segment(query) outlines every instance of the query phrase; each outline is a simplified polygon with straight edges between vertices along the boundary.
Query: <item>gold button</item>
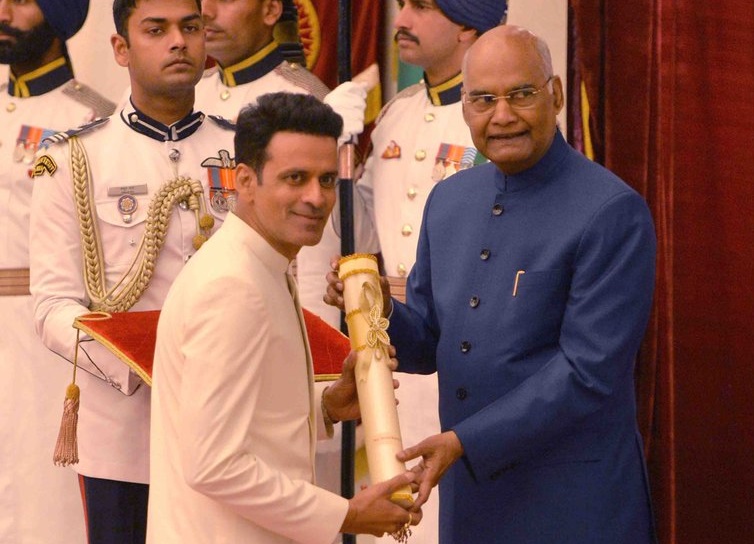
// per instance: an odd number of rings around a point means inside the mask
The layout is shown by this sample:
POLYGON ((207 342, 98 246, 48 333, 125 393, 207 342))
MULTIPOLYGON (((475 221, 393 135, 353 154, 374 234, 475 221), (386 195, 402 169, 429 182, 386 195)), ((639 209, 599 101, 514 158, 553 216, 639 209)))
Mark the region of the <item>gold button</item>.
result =
POLYGON ((415 154, 415 158, 417 161, 421 161, 425 159, 427 154, 425 150, 417 150, 415 154))
POLYGON ((407 197, 411 200, 412 200, 416 197, 417 193, 416 187, 413 186, 409 188, 407 192, 407 197))
POLYGON ((426 113, 424 116, 424 117, 425 122, 431 122, 435 120, 435 115, 432 113, 426 113))
POLYGON ((6 110, 7 112, 11 112, 15 111, 16 107, 16 104, 12 102, 6 106, 6 110))
POLYGON ((81 83, 77 82, 75 82, 74 85, 74 90, 79 91, 83 88, 82 87, 81 83))
POLYGON ((397 267, 397 272, 400 277, 405 277, 407 272, 406 267, 403 263, 399 263, 397 267))
POLYGON ((409 236, 412 234, 413 230, 412 226, 408 224, 404 224, 401 230, 402 235, 405 237, 409 236))
POLYGON ((223 90, 220 96, 221 99, 223 100, 227 100, 230 96, 231 95, 230 91, 226 89, 227 90, 223 90))

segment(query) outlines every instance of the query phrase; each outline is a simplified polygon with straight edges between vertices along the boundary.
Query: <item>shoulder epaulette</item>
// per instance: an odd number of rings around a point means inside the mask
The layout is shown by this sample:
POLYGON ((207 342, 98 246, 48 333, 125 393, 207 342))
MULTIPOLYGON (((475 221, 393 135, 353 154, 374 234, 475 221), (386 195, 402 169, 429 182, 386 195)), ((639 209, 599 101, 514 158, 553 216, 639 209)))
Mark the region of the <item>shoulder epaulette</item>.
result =
POLYGON ((321 101, 331 91, 318 77, 305 68, 293 63, 285 61, 276 67, 275 71, 288 81, 302 88, 321 101))
POLYGON ((209 118, 219 126, 228 130, 235 131, 236 127, 236 124, 230 120, 220 116, 214 115, 208 115, 208 119, 209 118))
POLYGON ((375 125, 378 124, 383 117, 394 102, 398 100, 413 96, 420 92, 426 92, 426 88, 424 83, 417 83, 405 88, 398 93, 389 101, 383 107, 375 121, 375 125))
POLYGON ((43 140, 42 144, 46 146, 53 144, 55 144, 69 140, 73 136, 77 136, 90 131, 103 125, 109 121, 109 118, 98 118, 88 123, 75 128, 60 132, 48 137, 43 140))
POLYGON ((62 93, 70 97, 74 100, 87 107, 91 108, 94 112, 96 118, 105 117, 109 117, 115 110, 116 105, 90 87, 71 79, 65 86, 62 93))

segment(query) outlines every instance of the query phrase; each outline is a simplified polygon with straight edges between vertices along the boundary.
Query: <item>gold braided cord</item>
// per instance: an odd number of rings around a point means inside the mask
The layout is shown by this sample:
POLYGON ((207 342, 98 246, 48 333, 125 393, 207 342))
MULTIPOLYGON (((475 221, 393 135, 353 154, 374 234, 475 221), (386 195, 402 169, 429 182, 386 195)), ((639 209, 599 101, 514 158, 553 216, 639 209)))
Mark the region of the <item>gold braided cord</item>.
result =
POLYGON ((187 202, 190 209, 194 211, 197 219, 197 236, 208 237, 208 229, 199 227, 199 217, 204 208, 203 190, 201 182, 185 177, 178 177, 165 183, 150 202, 143 236, 133 262, 118 282, 108 290, 106 286, 101 238, 97 226, 96 212, 91 201, 93 186, 87 163, 86 154, 81 141, 75 136, 70 138, 71 164, 75 201, 80 224, 86 289, 91 301, 89 308, 93 311, 120 312, 129 310, 139 299, 147 288, 154 272, 155 263, 165 242, 171 213, 176 204, 183 201, 187 202))
POLYGON ((105 290, 104 273, 100 266, 104 261, 97 224, 89 195, 92 185, 86 152, 78 137, 74 136, 69 139, 70 159, 70 165, 74 188, 74 199, 79 222, 87 292, 91 300, 103 299, 105 290))

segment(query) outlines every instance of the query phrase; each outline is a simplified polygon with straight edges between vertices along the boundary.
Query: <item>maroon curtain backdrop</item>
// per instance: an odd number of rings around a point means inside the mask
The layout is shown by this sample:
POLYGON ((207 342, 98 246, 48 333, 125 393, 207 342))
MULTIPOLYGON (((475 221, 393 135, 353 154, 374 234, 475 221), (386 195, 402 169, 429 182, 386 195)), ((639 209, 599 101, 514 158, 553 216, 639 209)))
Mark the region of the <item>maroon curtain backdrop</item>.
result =
MULTIPOLYGON (((352 74, 356 75, 373 63, 381 60, 381 49, 382 30, 384 23, 384 8, 380 2, 352 1, 352 74)), ((337 50, 338 26, 338 0, 296 0, 297 4, 301 6, 308 4, 314 7, 318 16, 319 30, 319 53, 315 62, 311 69, 325 84, 332 88, 338 84, 337 50)))
MULTIPOLYGON (((640 424, 645 440, 661 544, 730 544, 754 542, 754 341, 754 251, 754 3, 750 0, 571 0, 573 83, 584 81, 591 108, 590 130, 597 159, 645 195, 654 215, 659 243, 658 272, 653 316, 636 369, 640 424)), ((572 139, 582 135, 577 115, 571 111, 572 139)))
MULTIPOLYGON (((338 84, 338 34, 339 4, 338 0, 294 0, 299 16, 299 30, 301 39, 307 52, 307 62, 311 71, 321 79, 328 87, 333 88, 338 84)), ((385 10, 382 2, 364 1, 353 1, 351 8, 351 69, 354 77, 375 62, 382 68, 385 64, 383 57, 383 32, 385 21, 385 10)), ((367 105, 365 129, 359 139, 359 152, 365 153, 374 121, 382 105, 381 89, 377 88, 370 92, 367 105)))

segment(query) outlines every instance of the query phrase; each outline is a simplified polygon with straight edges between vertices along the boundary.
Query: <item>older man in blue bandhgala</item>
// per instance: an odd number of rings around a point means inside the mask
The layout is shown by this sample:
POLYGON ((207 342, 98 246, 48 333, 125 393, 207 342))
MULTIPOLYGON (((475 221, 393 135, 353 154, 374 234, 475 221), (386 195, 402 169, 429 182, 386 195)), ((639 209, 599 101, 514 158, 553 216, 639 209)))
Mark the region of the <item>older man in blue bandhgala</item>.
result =
MULTIPOLYGON (((400 453, 401 460, 421 459, 415 470, 420 473, 419 506, 440 480, 440 543, 573 544, 645 544, 655 541, 641 437, 637 431, 633 373, 635 358, 647 324, 653 290, 656 242, 652 221, 644 200, 616 176, 580 155, 565 142, 555 123, 563 102, 562 82, 552 71, 549 52, 543 41, 521 27, 499 26, 480 37, 467 54, 464 64, 463 112, 475 144, 492 162, 459 173, 438 184, 427 200, 415 265, 408 281, 406 305, 393 301, 389 334, 398 351, 399 371, 439 375, 441 432, 400 453)), ((327 299, 337 302, 339 285, 332 277, 327 299)))

